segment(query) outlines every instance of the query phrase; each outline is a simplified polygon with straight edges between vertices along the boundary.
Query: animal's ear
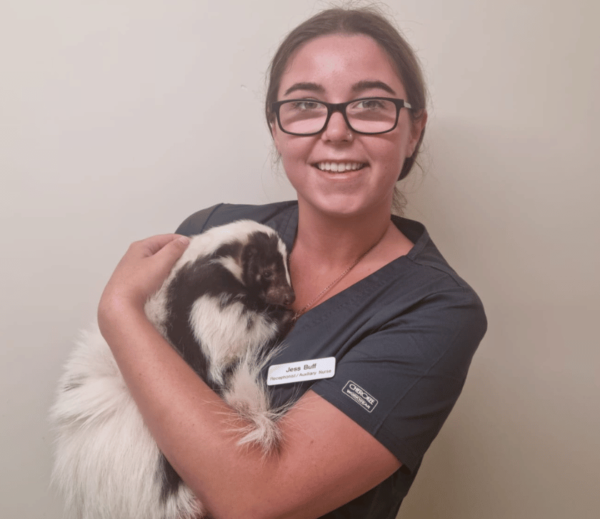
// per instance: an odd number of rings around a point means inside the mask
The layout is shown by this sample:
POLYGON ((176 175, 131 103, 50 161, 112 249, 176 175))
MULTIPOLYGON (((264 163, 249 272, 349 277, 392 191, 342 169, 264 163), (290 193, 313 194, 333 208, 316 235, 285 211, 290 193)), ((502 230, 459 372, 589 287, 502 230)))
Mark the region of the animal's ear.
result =
POLYGON ((243 260, 251 260, 257 257, 258 253, 258 247, 254 244, 250 243, 245 246, 243 250, 242 257, 243 255, 243 260))
POLYGON ((251 281, 255 278, 259 271, 259 250, 257 246, 253 243, 249 243, 243 248, 242 255, 242 261, 243 277, 246 284, 251 281))

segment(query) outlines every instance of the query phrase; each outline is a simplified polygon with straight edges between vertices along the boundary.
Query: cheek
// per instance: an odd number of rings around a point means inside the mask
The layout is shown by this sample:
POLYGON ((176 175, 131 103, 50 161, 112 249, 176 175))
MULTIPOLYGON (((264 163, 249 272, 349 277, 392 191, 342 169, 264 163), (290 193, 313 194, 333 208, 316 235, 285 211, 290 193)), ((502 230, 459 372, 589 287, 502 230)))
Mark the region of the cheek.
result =
POLYGON ((302 164, 300 160, 295 158, 292 154, 288 153, 281 154, 281 163, 283 167, 286 176, 288 180, 291 184, 296 190, 301 189, 303 183, 302 180, 306 178, 306 174, 301 171, 302 164))
POLYGON ((308 167, 311 144, 308 138, 297 138, 292 137, 291 139, 279 139, 276 145, 283 165, 288 177, 296 176, 301 168, 308 167))
POLYGON ((388 160, 394 163, 400 167, 402 167, 404 160, 411 154, 411 137, 407 128, 407 130, 400 132, 396 139, 389 143, 390 145, 387 154, 388 160))
POLYGON ((396 171, 401 167, 405 157, 406 149, 406 143, 398 139, 391 139, 387 140, 380 140, 371 146, 371 154, 379 161, 384 172, 396 171))

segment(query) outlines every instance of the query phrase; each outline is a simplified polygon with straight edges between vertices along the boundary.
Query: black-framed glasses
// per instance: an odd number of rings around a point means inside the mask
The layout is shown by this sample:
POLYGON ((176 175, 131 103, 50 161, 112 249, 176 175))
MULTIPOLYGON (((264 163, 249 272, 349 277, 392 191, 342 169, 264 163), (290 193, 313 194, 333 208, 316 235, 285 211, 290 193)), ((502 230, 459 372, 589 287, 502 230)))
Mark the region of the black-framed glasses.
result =
POLYGON ((380 134, 390 132, 396 128, 401 108, 411 109, 412 107, 409 103, 401 99, 382 97, 367 97, 336 104, 310 99, 295 99, 279 101, 272 104, 272 110, 276 115, 279 127, 285 133, 298 136, 305 136, 316 135, 325 129, 333 113, 340 112, 343 116, 348 127, 353 131, 360 134, 380 134))

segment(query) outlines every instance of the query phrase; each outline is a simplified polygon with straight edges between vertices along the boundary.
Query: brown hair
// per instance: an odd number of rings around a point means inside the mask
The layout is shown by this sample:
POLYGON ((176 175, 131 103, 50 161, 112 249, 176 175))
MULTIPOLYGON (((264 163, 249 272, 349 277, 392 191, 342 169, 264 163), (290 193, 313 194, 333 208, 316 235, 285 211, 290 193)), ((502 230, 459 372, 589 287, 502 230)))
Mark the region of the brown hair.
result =
MULTIPOLYGON (((426 88, 419 63, 412 49, 394 26, 374 7, 352 8, 333 8, 321 12, 302 23, 289 33, 278 49, 269 67, 267 93, 265 103, 265 114, 269 126, 275 120, 271 107, 276 100, 281 80, 290 58, 297 49, 312 39, 331 34, 344 34, 349 35, 362 34, 370 37, 378 43, 391 59, 405 88, 408 99, 413 108, 409 112, 412 122, 423 116, 426 106, 426 88)), ((411 157, 407 157, 399 176, 399 180, 407 176, 415 162, 424 134, 424 129, 411 157)))

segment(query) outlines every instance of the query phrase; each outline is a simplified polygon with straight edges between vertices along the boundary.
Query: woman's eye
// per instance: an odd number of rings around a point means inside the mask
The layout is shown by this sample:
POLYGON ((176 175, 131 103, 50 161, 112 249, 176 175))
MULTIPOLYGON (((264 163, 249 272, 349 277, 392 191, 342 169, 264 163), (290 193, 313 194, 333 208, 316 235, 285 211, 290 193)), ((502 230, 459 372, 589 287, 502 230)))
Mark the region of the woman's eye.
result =
POLYGON ((360 110, 380 110, 384 108, 384 101, 377 99, 364 99, 366 100, 361 100, 357 102, 353 105, 353 109, 360 110))
POLYGON ((291 103, 293 108, 298 111, 310 111, 319 109, 322 105, 316 102, 307 100, 299 100, 291 103))

